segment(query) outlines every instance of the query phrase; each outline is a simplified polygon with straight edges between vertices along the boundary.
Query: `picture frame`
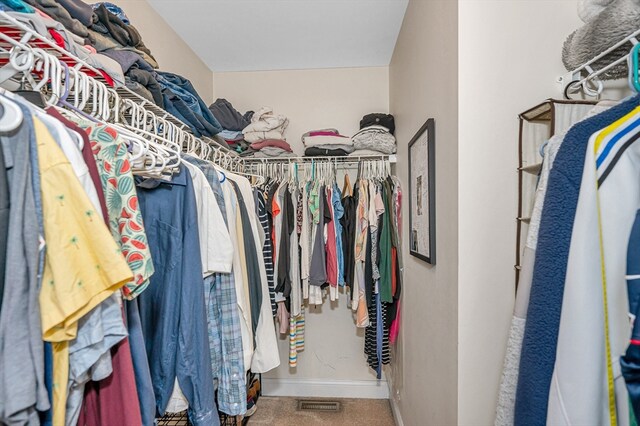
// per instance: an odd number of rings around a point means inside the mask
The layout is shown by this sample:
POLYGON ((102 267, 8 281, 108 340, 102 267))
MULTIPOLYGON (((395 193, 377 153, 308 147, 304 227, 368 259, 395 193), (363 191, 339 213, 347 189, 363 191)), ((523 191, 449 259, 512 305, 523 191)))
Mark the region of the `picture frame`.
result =
POLYGON ((408 144, 409 158, 409 240, 410 254, 432 265, 436 265, 436 239, 435 170, 435 122, 434 118, 429 118, 417 132, 408 144))

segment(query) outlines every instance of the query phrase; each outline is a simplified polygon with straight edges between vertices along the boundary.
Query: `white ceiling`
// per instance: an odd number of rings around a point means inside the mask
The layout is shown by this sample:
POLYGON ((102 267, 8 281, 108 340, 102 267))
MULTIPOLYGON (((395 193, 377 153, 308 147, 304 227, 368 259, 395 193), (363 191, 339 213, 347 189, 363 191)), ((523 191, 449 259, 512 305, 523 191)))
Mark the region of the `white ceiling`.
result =
POLYGON ((217 72, 236 71, 299 69, 384 66, 389 64, 405 12, 408 0, 175 0, 148 0, 152 6, 212 70, 217 72))

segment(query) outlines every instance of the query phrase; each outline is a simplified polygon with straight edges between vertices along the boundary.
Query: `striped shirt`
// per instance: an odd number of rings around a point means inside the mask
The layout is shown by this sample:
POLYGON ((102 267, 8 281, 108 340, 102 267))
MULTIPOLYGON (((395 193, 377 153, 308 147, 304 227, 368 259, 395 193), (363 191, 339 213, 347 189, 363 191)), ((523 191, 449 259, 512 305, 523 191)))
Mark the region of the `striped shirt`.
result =
POLYGON ((277 307, 275 299, 274 270, 272 246, 272 241, 270 237, 271 233, 271 227, 269 223, 266 204, 265 194, 261 188, 255 188, 254 190, 256 197, 257 204, 256 206, 258 218, 266 236, 262 251, 267 276, 267 280, 272 311, 274 318, 277 312, 277 307))

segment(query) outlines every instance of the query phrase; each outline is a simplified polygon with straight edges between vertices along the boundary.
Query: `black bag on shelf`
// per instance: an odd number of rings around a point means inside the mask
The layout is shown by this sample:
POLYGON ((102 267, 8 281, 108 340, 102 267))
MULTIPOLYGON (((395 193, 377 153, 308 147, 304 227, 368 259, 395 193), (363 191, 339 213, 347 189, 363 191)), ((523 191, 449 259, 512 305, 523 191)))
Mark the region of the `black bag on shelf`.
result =
POLYGON ((388 129, 391 134, 393 135, 395 131, 395 124, 393 115, 389 114, 377 113, 372 113, 364 116, 360 122, 360 129, 370 126, 375 125, 379 125, 384 127, 388 129))

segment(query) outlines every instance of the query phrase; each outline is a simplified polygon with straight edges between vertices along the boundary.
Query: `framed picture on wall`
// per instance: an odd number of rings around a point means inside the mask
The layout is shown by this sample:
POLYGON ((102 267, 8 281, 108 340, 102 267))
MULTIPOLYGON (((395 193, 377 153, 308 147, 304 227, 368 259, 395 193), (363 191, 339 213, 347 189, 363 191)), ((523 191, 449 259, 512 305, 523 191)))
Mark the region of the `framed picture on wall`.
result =
POLYGON ((409 143, 409 200, 410 204, 409 219, 409 236, 410 254, 435 266, 436 261, 435 224, 435 121, 431 117, 423 125, 409 143))

